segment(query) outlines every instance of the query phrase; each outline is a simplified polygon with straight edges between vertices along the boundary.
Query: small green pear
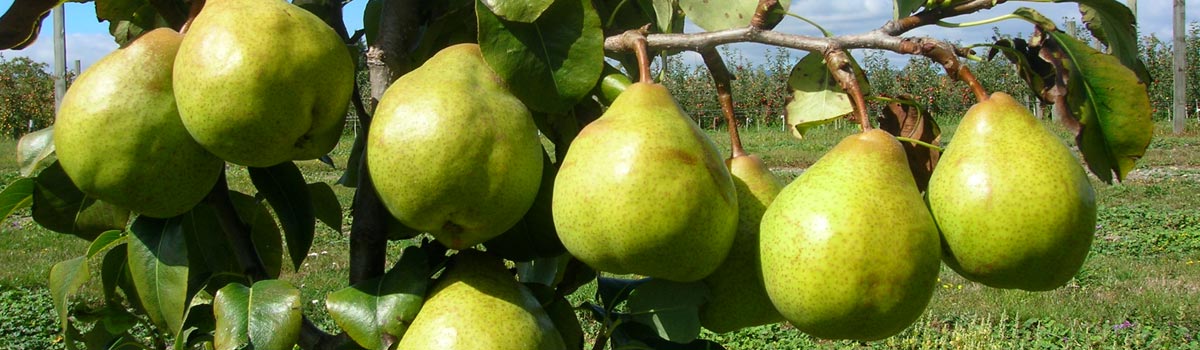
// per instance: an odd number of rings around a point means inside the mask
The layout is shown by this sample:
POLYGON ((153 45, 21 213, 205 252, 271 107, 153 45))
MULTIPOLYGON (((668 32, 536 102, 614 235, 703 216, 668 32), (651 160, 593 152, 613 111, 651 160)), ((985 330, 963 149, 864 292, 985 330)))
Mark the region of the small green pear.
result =
POLYGON ((1090 249, 1097 217, 1094 192, 1085 171, 1063 141, 1048 131, 1028 110, 1007 94, 997 93, 968 110, 931 178, 928 193, 929 206, 942 234, 945 263, 963 277, 993 287, 1038 291, 1054 289, 1067 283, 1079 270, 1090 249))
POLYGON ((715 145, 681 109, 663 85, 642 82, 630 85, 600 118, 586 126, 573 142, 560 167, 554 190, 552 208, 555 225, 564 245, 571 254, 595 269, 618 274, 633 273, 681 282, 698 281, 713 272, 726 257, 732 244, 737 225, 737 200, 731 175, 723 164, 715 145))
POLYGON ((478 44, 460 44, 443 49, 418 68, 398 79, 382 97, 370 128, 367 143, 367 164, 380 198, 392 214, 404 225, 431 234, 440 242, 452 249, 465 249, 497 236, 515 225, 531 207, 538 192, 543 172, 543 150, 531 114, 521 102, 509 92, 503 81, 485 64, 478 44))
POLYGON ((724 333, 747 327, 762 325, 782 321, 782 317, 771 302, 763 286, 759 249, 760 224, 763 214, 779 192, 783 189, 784 183, 775 176, 757 155, 738 155, 726 160, 726 164, 731 172, 737 192, 739 216, 736 236, 728 256, 719 268, 703 280, 710 289, 710 299, 701 307, 700 320, 704 327, 716 333, 724 333))
POLYGON ((191 24, 181 45, 175 63, 174 89, 184 125, 198 142, 218 157, 239 165, 265 167, 292 160, 316 159, 330 152, 341 136, 354 82, 354 63, 345 44, 325 22, 307 11, 282 0, 209 0, 191 24))
POLYGON ((439 279, 429 297, 397 346, 397 350, 449 350, 453 349, 522 350, 565 350, 562 337, 537 299, 506 270, 502 260, 490 254, 474 250, 464 250, 455 255, 450 265, 439 279))
POLYGON ((75 185, 88 195, 147 216, 164 218, 182 214, 200 202, 212 188, 224 167, 222 161, 195 142, 182 124, 172 91, 172 67, 182 36, 173 30, 162 28, 147 32, 125 47, 107 55, 81 74, 65 95, 55 125, 54 142, 59 163, 75 185))
POLYGON ((768 208, 762 219, 760 246, 764 285, 771 300, 779 312, 798 329, 816 337, 832 339, 876 340, 891 336, 908 327, 920 316, 932 296, 940 266, 938 231, 922 199, 908 165, 903 148, 889 133, 877 129, 846 137, 780 193, 768 208))

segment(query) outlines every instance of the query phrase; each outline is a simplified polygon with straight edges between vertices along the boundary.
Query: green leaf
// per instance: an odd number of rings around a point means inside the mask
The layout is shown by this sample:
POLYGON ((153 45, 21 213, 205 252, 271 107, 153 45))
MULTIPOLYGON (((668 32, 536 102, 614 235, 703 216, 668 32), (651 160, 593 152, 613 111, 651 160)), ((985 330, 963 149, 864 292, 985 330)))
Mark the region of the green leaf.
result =
POLYGON ((359 127, 356 132, 356 136, 350 150, 345 171, 336 183, 347 188, 356 188, 360 180, 360 168, 363 162, 363 157, 365 149, 366 139, 365 133, 366 127, 359 127))
POLYGON ((24 135, 19 140, 17 146, 17 162, 20 167, 20 176, 27 177, 40 170, 54 161, 55 146, 53 142, 53 124, 47 128, 24 135))
POLYGON ((1136 161, 1143 156, 1153 134, 1153 124, 1149 99, 1145 84, 1139 81, 1136 74, 1121 63, 1116 57, 1099 52, 1063 32, 1050 32, 1051 36, 1064 52, 1069 70, 1067 102, 1073 114, 1080 121, 1081 127, 1077 142, 1088 166, 1100 179, 1111 183, 1113 175, 1120 181, 1136 166, 1136 161))
MULTIPOLYGON (((759 0, 679 0, 680 6, 686 15, 698 26, 708 31, 716 31, 749 26, 753 16, 757 9, 759 0)), ((770 29, 782 19, 782 15, 769 15, 765 24, 766 29, 770 29)), ((785 11, 789 8, 790 0, 780 0, 776 9, 785 11)))
POLYGON ((681 283, 652 278, 650 281, 636 287, 630 295, 627 306, 635 321, 654 328, 661 338, 678 343, 688 343, 696 339, 700 332, 699 308, 709 297, 707 286, 702 282, 681 283))
POLYGON ((35 221, 45 228, 56 232, 75 235, 91 241, 100 233, 111 230, 124 230, 130 215, 128 210, 100 201, 88 197, 74 185, 59 164, 55 162, 45 169, 36 177, 33 195, 32 216, 35 221))
POLYGON ((328 227, 339 233, 342 233, 343 217, 342 206, 331 186, 324 182, 316 182, 307 185, 312 202, 313 212, 314 216, 328 227))
POLYGON ((1021 17, 1039 27, 1044 32, 1050 32, 1057 31, 1057 27, 1054 22, 1037 11, 1026 7, 1020 7, 1012 13, 1020 17, 1021 17))
POLYGON ((786 122, 790 126, 794 136, 802 139, 804 134, 810 128, 831 122, 854 111, 853 106, 848 95, 842 89, 835 80, 832 74, 826 66, 823 56, 819 54, 809 54, 804 57, 793 67, 788 80, 788 85, 793 100, 786 105, 786 122))
MULTIPOLYGON (((116 291, 123 281, 128 281, 127 239, 122 239, 127 244, 116 246, 108 250, 103 259, 101 265, 101 275, 102 287, 106 302, 111 304, 115 303, 119 303, 120 299, 116 291)), ((137 299, 136 291, 127 291, 134 294, 126 296, 130 299, 137 299)), ((138 307, 140 310, 140 302, 138 307)))
MULTIPOLYGON (((674 20, 675 12, 678 7, 678 4, 676 0, 650 0, 651 2, 650 6, 648 6, 654 10, 656 21, 655 25, 664 33, 681 32, 683 28, 674 28, 674 20)), ((642 8, 646 8, 644 4, 642 8)))
POLYGON ((116 22, 124 20, 129 20, 133 19, 136 12, 144 6, 150 5, 147 0, 95 0, 95 13, 98 21, 105 21, 116 22))
POLYGON ((562 259, 569 259, 570 257, 564 254, 558 257, 546 258, 536 258, 526 262, 517 262, 516 265, 518 280, 523 283, 536 283, 550 287, 554 287, 556 278, 557 278, 562 259))
POLYGON ((103 233, 96 237, 89 246, 87 252, 86 257, 90 259, 100 252, 102 252, 112 248, 118 245, 125 244, 126 235, 123 231, 111 230, 103 233))
POLYGON ((893 19, 898 19, 909 16, 921 9, 926 2, 926 0, 893 0, 893 19))
POLYGON ((8 9, 0 19, 0 50, 14 49, 19 50, 31 45, 37 38, 43 19, 47 17, 51 9, 64 1, 26 0, 14 0, 8 9))
POLYGON ((560 0, 550 6, 538 20, 532 23, 523 23, 506 21, 495 16, 481 2, 477 2, 476 9, 479 30, 478 39, 484 58, 491 68, 507 83, 512 92, 532 110, 550 113, 565 112, 589 92, 599 79, 603 63, 603 36, 598 15, 588 0, 560 0))
POLYGON ((265 280, 254 283, 252 287, 234 283, 221 288, 214 298, 213 309, 216 318, 215 341, 216 350, 229 350, 247 348, 259 350, 291 350, 298 340, 302 321, 300 291, 283 280, 265 280))
POLYGON ((379 30, 379 26, 381 19, 381 12, 383 4, 383 0, 368 0, 364 8, 363 19, 363 29, 365 33, 366 42, 368 46, 373 46, 379 30))
POLYGON ((1082 19, 1095 38, 1109 47, 1111 54, 1117 57, 1121 63, 1133 71, 1143 83, 1152 81, 1148 69, 1141 60, 1139 54, 1139 45, 1137 35, 1136 19, 1131 10, 1122 3, 1115 0, 1059 0, 1055 2, 1074 2, 1079 4, 1082 19))
POLYGON ((162 219, 139 216, 130 228, 131 234, 128 240, 128 254, 129 272, 147 315, 160 330, 175 335, 180 331, 188 296, 188 252, 180 218, 162 219))
POLYGON ((543 306, 547 314, 562 337, 567 349, 583 349, 584 343, 584 332, 572 305, 564 296, 558 295, 552 297, 551 301, 543 306))
POLYGON ((0 222, 5 221, 17 210, 31 206, 33 201, 33 193, 35 185, 34 179, 30 178, 19 178, 6 186, 0 193, 0 222))
POLYGON ((552 0, 483 0, 482 2, 493 14, 502 19, 508 21, 526 23, 533 23, 554 1, 552 0))
POLYGON ((298 270, 309 251, 312 245, 316 219, 314 215, 313 202, 309 193, 307 184, 301 172, 293 162, 285 162, 266 168, 248 167, 251 181, 265 198, 274 210, 283 228, 288 250, 295 269, 298 270))
POLYGON ((121 17, 128 17, 122 19, 109 21, 109 29, 114 38, 115 42, 122 46, 124 46, 145 32, 160 27, 168 27, 169 25, 158 13, 156 8, 147 1, 143 1, 133 12, 121 17))
POLYGON ((48 284, 55 310, 58 316, 60 329, 62 329, 65 335, 69 327, 68 309, 70 305, 70 298, 75 292, 79 288, 89 279, 90 273, 85 257, 78 257, 57 263, 51 267, 49 280, 48 284))
POLYGON ((251 196, 235 191, 229 191, 231 200, 240 219, 251 227, 251 239, 264 265, 267 275, 273 278, 277 277, 281 271, 282 263, 283 245, 280 231, 269 211, 265 205, 251 196))
POLYGON ((181 216, 181 224, 188 246, 190 266, 193 274, 197 274, 197 267, 217 275, 223 273, 242 275, 243 271, 236 258, 234 251, 226 239, 215 210, 208 203, 200 203, 181 216))
POLYGON ((326 301, 326 306, 332 319, 343 330, 357 343, 364 348, 384 350, 389 349, 401 339, 423 305, 424 299, 430 280, 431 273, 427 255, 419 247, 411 246, 404 249, 400 259, 391 270, 382 276, 363 281, 352 286, 329 294, 326 301))

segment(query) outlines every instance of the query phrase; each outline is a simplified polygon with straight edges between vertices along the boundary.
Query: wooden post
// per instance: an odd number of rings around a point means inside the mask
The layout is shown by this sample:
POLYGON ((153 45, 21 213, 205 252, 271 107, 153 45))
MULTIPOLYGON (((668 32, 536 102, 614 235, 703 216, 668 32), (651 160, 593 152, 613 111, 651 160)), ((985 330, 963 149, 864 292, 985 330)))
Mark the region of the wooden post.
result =
POLYGON ((1185 131, 1185 123, 1187 115, 1186 104, 1186 71, 1187 67, 1186 56, 1187 51, 1185 25, 1185 0, 1174 0, 1174 12, 1173 21, 1174 29, 1173 52, 1173 71, 1174 75, 1173 104, 1173 133, 1180 134, 1185 131))
POLYGON ((53 8, 53 34, 54 64, 53 68, 54 80, 55 104, 55 115, 56 115, 63 96, 66 90, 65 24, 64 5, 61 4, 53 8))

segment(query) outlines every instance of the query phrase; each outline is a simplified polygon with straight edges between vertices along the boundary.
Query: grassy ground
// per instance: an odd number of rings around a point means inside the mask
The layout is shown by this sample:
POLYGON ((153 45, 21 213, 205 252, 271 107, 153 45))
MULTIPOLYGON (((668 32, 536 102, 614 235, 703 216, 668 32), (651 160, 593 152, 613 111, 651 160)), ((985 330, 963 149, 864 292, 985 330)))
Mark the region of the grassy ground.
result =
MULTIPOLYGON (((868 343, 817 341, 783 324, 755 327, 728 334, 703 334, 705 338, 717 340, 731 349, 934 348, 998 349, 1027 348, 1200 349, 1200 249, 1200 201, 1194 197, 1200 190, 1200 134, 1193 132, 1179 136, 1158 134, 1139 167, 1125 183, 1111 186, 1095 182, 1099 200, 1099 225, 1092 253, 1082 272, 1067 286, 1054 291, 1037 293, 991 289, 964 280, 947 269, 941 275, 940 287, 919 323, 894 338, 868 343)), ((25 349, 61 348, 45 280, 52 263, 83 254, 87 241, 46 231, 29 220, 27 211, 0 226, 0 344, 0 348, 25 349)), ((343 287, 348 271, 347 235, 320 225, 310 256, 299 272, 286 269, 283 278, 302 288, 307 313, 328 330, 334 328, 322 308, 324 294, 343 287)), ((780 176, 790 180, 853 129, 827 127, 812 132, 802 141, 776 129, 750 129, 742 132, 748 151, 760 155, 780 176)), ((341 171, 314 161, 299 164, 308 181, 335 182, 341 171)), ((6 183, 17 176, 12 141, 2 141, 0 151, 0 179, 6 183)), ((243 168, 229 168, 231 187, 244 192, 254 192, 243 168)), ((333 155, 339 167, 344 167, 350 142, 343 142, 333 155)), ((333 186, 347 213, 353 190, 333 186)), ((577 303, 590 297, 595 286, 586 286, 570 298, 577 303)), ((713 137, 722 150, 728 150, 725 131, 711 131, 713 137)), ((98 288, 84 288, 84 299, 98 297, 98 288)), ((953 126, 943 126, 943 140, 952 140, 953 126)), ((596 323, 585 318, 586 329, 596 330, 596 323)), ((391 243, 392 258, 401 246, 391 243)))

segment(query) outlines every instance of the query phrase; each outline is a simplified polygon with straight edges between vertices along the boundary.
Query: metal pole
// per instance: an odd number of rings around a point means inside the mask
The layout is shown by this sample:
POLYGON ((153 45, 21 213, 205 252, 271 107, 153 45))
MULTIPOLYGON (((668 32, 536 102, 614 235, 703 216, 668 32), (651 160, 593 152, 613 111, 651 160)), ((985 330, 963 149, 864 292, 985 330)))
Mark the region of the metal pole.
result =
POLYGON ((1137 14, 1137 0, 1127 0, 1127 4, 1133 14, 1136 22, 1137 14))
POLYGON ((1180 134, 1184 132, 1187 113, 1186 108, 1186 71, 1187 67, 1186 57, 1187 47, 1185 39, 1186 35, 1185 28, 1185 0, 1174 0, 1174 11, 1173 70, 1174 75, 1173 104, 1173 133, 1180 134))
POLYGON ((63 96, 66 90, 66 59, 65 30, 65 19, 64 6, 61 4, 53 9, 53 35, 54 57, 54 67, 55 109, 56 115, 63 96))

